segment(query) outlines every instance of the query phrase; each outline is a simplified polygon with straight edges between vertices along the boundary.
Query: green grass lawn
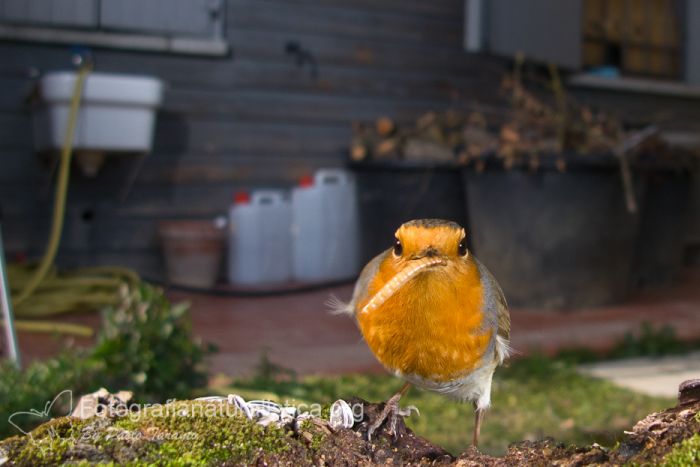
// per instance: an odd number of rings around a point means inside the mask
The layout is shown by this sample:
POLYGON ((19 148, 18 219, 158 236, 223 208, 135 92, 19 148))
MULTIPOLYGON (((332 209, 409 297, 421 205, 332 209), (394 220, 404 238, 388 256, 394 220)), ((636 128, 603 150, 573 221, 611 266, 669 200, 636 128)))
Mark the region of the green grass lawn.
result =
MULTIPOLYGON (((649 413, 675 405, 672 399, 645 396, 598 379, 578 374, 572 366, 560 361, 536 357, 529 357, 512 363, 509 367, 497 369, 492 392, 492 408, 487 414, 482 429, 481 450, 496 455, 504 453, 511 442, 551 436, 564 443, 588 444, 596 442, 604 446, 613 446, 624 430, 649 413)), ((402 386, 402 381, 387 375, 350 375, 339 377, 309 377, 296 381, 276 381, 271 377, 234 381, 232 386, 210 388, 219 393, 237 392, 245 397, 263 397, 272 399, 327 404, 339 398, 359 397, 372 401, 384 401, 402 386)), ((422 414, 406 420, 408 424, 415 432, 457 454, 469 446, 473 427, 473 413, 471 405, 457 403, 438 395, 413 388, 402 400, 402 406, 416 405, 422 414)))

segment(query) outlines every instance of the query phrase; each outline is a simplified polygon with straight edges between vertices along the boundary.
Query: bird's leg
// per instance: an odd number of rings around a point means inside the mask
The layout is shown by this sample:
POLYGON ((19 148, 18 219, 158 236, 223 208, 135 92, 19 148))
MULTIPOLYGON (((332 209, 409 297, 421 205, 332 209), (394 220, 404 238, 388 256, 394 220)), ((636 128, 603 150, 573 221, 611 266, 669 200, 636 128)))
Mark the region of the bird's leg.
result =
POLYGON ((472 445, 477 449, 478 445, 480 434, 481 425, 483 417, 483 410, 479 409, 476 403, 474 403, 475 417, 475 421, 473 435, 473 440, 472 445))
POLYGON ((396 437, 396 425, 399 416, 403 416, 410 415, 412 409, 418 410, 414 407, 408 408, 407 414, 399 409, 399 402, 402 396, 407 392, 410 387, 410 383, 405 383, 400 390, 387 401, 382 411, 369 427, 367 433, 368 440, 371 441, 372 436, 389 417, 390 420, 389 433, 396 437))

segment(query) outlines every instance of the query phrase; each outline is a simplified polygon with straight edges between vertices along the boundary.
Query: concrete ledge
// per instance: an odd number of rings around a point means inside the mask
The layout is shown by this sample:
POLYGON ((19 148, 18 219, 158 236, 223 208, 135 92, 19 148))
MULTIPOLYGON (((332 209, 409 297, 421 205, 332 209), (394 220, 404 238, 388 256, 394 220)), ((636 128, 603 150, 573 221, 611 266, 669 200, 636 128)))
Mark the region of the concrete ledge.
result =
POLYGON ((57 44, 95 46, 102 47, 177 54, 211 56, 227 56, 230 49, 228 42, 219 38, 209 38, 205 39, 138 34, 72 30, 60 30, 52 28, 48 28, 0 25, 0 39, 57 44))
POLYGON ((635 93, 653 94, 684 98, 693 98, 700 99, 700 86, 694 86, 678 81, 654 80, 650 79, 621 77, 615 78, 608 78, 585 73, 571 76, 567 81, 568 86, 581 87, 635 93))

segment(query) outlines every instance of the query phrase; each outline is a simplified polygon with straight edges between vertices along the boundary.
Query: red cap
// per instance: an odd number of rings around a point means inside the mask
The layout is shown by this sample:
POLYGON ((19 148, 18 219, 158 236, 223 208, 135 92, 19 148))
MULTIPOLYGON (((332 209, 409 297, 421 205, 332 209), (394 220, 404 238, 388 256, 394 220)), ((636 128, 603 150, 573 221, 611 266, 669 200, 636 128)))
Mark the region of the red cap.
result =
POLYGON ((308 187, 312 187, 314 184, 314 180, 312 176, 308 175, 303 175, 305 176, 302 176, 299 182, 299 186, 304 188, 308 187))
POLYGON ((18 263, 22 264, 26 263, 28 258, 27 257, 26 253, 22 251, 23 252, 19 252, 15 253, 14 257, 14 261, 18 263))
POLYGON ((250 202, 250 195, 248 192, 244 191, 240 191, 235 193, 234 198, 234 203, 237 204, 246 204, 250 202))

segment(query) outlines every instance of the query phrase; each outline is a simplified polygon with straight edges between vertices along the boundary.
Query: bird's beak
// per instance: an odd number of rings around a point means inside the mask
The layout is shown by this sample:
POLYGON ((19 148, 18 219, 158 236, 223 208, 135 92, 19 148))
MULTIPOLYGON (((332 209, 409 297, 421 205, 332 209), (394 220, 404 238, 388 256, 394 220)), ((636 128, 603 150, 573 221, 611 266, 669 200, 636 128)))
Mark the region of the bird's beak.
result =
POLYGON ((432 246, 430 246, 425 249, 419 253, 411 257, 412 260, 415 260, 427 257, 431 258, 440 256, 438 250, 432 246))

